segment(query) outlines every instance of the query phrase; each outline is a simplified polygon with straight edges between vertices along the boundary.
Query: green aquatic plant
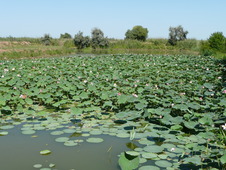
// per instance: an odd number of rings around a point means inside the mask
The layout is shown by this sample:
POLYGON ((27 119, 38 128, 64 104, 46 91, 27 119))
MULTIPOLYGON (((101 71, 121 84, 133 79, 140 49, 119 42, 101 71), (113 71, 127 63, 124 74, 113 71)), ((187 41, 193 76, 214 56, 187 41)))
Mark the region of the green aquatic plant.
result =
MULTIPOLYGON (((38 130, 49 129, 62 132, 52 132, 51 135, 63 135, 70 134, 67 138, 60 136, 55 141, 69 145, 76 145, 77 141, 72 143, 70 138, 77 136, 75 129, 69 128, 62 130, 55 130, 60 122, 52 122, 63 114, 63 122, 68 123, 68 120, 81 129, 79 133, 83 137, 93 135, 106 134, 106 126, 101 129, 94 129, 104 123, 99 121, 108 120, 116 123, 111 126, 112 130, 108 134, 123 138, 128 138, 142 145, 150 145, 141 156, 150 157, 154 154, 163 155, 154 159, 162 159, 167 155, 163 152, 169 152, 167 156, 174 154, 180 154, 180 164, 184 161, 197 167, 208 166, 208 162, 214 162, 213 167, 220 167, 224 164, 225 146, 225 95, 225 79, 224 75, 225 65, 221 62, 210 57, 179 55, 175 56, 165 55, 138 55, 124 54, 118 55, 79 56, 43 59, 19 60, 0 60, 0 114, 1 118, 9 116, 26 115, 26 121, 42 121, 41 125, 23 127, 22 133, 29 135, 35 134, 38 130), (164 148, 163 145, 170 142, 176 146, 164 148), (126 126, 119 130, 113 129, 116 125, 126 126), (84 119, 88 122, 76 123, 84 119), (179 147, 174 144, 185 146, 183 148, 179 147), (199 162, 193 161, 199 157, 199 162), (144 122, 138 126, 137 122, 144 122), (125 129, 129 126, 135 128, 125 129), (47 119, 51 114, 51 120, 47 119), (176 149, 171 153, 172 148, 176 149), (216 162, 220 164, 215 166, 216 162)), ((0 133, 7 136, 7 132, 15 126, 3 122, 0 126, 0 133)))

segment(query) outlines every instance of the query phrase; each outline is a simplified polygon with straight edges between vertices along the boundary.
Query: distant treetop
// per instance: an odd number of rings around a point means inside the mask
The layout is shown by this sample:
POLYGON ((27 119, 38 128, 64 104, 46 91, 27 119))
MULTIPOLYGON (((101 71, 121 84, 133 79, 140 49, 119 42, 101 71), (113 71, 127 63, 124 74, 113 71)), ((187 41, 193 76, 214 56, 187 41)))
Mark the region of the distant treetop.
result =
POLYGON ((181 41, 187 39, 187 37, 188 31, 184 31, 183 27, 180 25, 176 27, 170 27, 169 30, 169 37, 168 42, 172 45, 176 45, 178 41, 181 41))
POLYGON ((71 39, 73 37, 68 33, 64 33, 66 34, 61 34, 60 37, 62 39, 71 39))
POLYGON ((136 26, 135 26, 131 29, 133 30, 127 30, 127 32, 125 34, 126 38, 125 36, 125 39, 132 39, 136 40, 145 41, 147 39, 148 35, 148 30, 147 28, 143 28, 143 27, 138 25, 136 26))

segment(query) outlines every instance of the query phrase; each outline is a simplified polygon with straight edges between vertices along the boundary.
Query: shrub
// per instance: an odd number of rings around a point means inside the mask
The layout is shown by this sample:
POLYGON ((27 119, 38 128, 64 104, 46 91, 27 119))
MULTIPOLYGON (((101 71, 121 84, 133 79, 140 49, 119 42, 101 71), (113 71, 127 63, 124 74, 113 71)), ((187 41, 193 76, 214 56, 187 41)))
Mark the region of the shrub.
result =
POLYGON ((71 39, 73 37, 68 33, 64 33, 66 34, 61 34, 60 37, 62 39, 71 39))
POLYGON ((42 43, 47 46, 49 46, 51 44, 51 40, 52 38, 49 34, 45 34, 44 37, 41 38, 42 43))
POLYGON ((210 47, 209 42, 207 41, 201 41, 200 49, 200 53, 205 56, 209 56, 213 55, 214 52, 213 51, 210 47))
POLYGON ((208 41, 210 48, 216 51, 224 52, 226 48, 226 39, 223 34, 222 32, 216 32, 212 34, 211 35, 208 40, 208 41))
POLYGON ((176 45, 178 41, 181 41, 187 39, 186 37, 188 33, 188 31, 184 31, 183 27, 180 25, 177 27, 170 27, 169 30, 169 38, 168 40, 169 44, 174 45, 176 45))
POLYGON ((90 46, 90 38, 87 36, 83 36, 83 33, 79 31, 75 36, 74 39, 74 43, 77 48, 79 51, 85 48, 90 46))
POLYGON ((94 50, 99 47, 100 48, 104 48, 109 46, 109 42, 107 38, 105 36, 104 38, 104 33, 99 29, 98 28, 94 28, 91 33, 91 45, 94 50))
POLYGON ((148 35, 148 29, 146 28, 141 27, 143 26, 134 26, 132 30, 127 30, 127 32, 125 34, 126 38, 125 36, 125 39, 131 39, 135 40, 144 41, 147 39, 148 35))
POLYGON ((74 43, 72 40, 66 40, 63 44, 63 46, 67 48, 71 48, 74 47, 75 44, 74 43))
POLYGON ((198 41, 195 39, 185 39, 187 40, 177 42, 177 47, 181 48, 179 49, 193 50, 197 50, 198 48, 198 41))
POLYGON ((201 42, 200 53, 205 56, 214 55, 212 54, 220 56, 226 52, 226 39, 223 34, 222 32, 216 32, 212 34, 211 35, 208 39, 207 41, 203 41, 201 42))

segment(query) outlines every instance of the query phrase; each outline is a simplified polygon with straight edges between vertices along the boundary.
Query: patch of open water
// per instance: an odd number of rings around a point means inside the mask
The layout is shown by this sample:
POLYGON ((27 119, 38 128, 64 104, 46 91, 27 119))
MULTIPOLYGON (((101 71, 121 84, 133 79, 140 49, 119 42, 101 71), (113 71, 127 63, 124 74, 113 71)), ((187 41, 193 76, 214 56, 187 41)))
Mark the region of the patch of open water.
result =
MULTIPOLYGON (((99 137, 104 140, 101 144, 91 143, 86 142, 87 137, 73 137, 73 139, 82 139, 85 141, 72 147, 68 146, 64 146, 63 143, 55 142, 56 136, 50 135, 50 131, 43 130, 39 131, 32 135, 22 135, 21 130, 22 125, 17 125, 12 129, 6 130, 10 133, 5 136, 0 136, 0 170, 28 170, 37 169, 33 167, 36 164, 41 164, 43 168, 49 168, 49 164, 55 164, 55 167, 51 169, 60 170, 90 170, 88 169, 97 170, 119 170, 120 168, 118 165, 118 155, 122 152, 128 149, 126 143, 130 142, 129 138, 118 138, 114 136, 104 135, 95 135, 95 137, 99 137), (46 149, 50 150, 52 154, 46 155, 41 155, 39 151, 46 150, 46 149)), ((69 137, 70 134, 64 134, 56 137, 65 136, 69 137)))

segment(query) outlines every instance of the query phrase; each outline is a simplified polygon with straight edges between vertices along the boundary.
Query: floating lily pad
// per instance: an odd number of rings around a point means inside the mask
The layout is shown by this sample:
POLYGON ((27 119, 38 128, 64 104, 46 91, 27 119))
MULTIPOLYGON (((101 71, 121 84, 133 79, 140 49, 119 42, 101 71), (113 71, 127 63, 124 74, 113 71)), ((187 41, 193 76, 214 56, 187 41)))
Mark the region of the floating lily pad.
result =
POLYGON ((40 151, 40 154, 43 155, 47 155, 51 154, 51 151, 49 150, 44 150, 40 151))
POLYGON ((146 165, 148 166, 143 166, 138 169, 140 170, 160 170, 160 168, 156 166, 150 166, 146 165))
POLYGON ((125 152, 129 155, 135 156, 139 156, 141 154, 139 152, 131 151, 127 151, 125 152))
POLYGON ((42 167, 42 164, 36 164, 32 167, 37 168, 38 168, 38 169, 42 167))
POLYGON ((87 137, 91 135, 87 133, 85 133, 81 135, 84 137, 87 137))
POLYGON ((48 167, 52 168, 56 166, 56 165, 52 163, 48 165, 50 166, 48 167))
POLYGON ((101 138, 88 138, 86 141, 90 143, 99 143, 103 142, 103 139, 101 138))
POLYGON ((143 158, 140 158, 139 163, 141 164, 147 162, 147 159, 143 158))
POLYGON ((157 158, 159 156, 157 154, 153 153, 146 152, 142 154, 142 157, 148 159, 157 158))
POLYGON ((171 167, 172 165, 173 164, 168 161, 162 160, 158 160, 160 161, 156 161, 155 164, 160 167, 166 168, 167 167, 171 167))
POLYGON ((61 135, 65 133, 62 131, 54 131, 49 134, 54 135, 61 135))
POLYGON ((64 129, 63 132, 66 133, 75 133, 77 131, 74 129, 64 129))
POLYGON ((1 126, 0 129, 5 130, 14 128, 14 126, 12 125, 4 125, 6 126, 1 126))
POLYGON ((60 138, 56 138, 55 141, 58 142, 65 142, 69 140, 69 138, 67 137, 58 137, 60 138))
POLYGON ((63 144, 66 146, 75 146, 79 144, 73 141, 67 141, 63 144))
POLYGON ((161 159, 167 159, 168 156, 165 154, 160 154, 157 156, 161 159))
POLYGON ((99 135, 103 133, 101 130, 93 130, 89 132, 91 133, 89 134, 94 135, 99 135))
POLYGON ((116 136, 120 138, 126 138, 130 137, 130 134, 126 133, 118 133, 116 136))
POLYGON ((148 140, 145 138, 141 138, 138 142, 143 145, 152 145, 156 143, 153 141, 148 140))
POLYGON ((2 131, 1 133, 0 131, 0 136, 4 136, 9 134, 8 133, 7 131, 2 131))
POLYGON ((163 151, 164 149, 164 148, 160 146, 153 145, 151 146, 147 146, 143 148, 144 150, 145 151, 155 153, 159 153, 163 151))
POLYGON ((37 132, 33 130, 24 130, 23 129, 22 134, 28 135, 35 134, 37 132))
POLYGON ((171 149, 177 147, 173 144, 166 144, 168 143, 160 145, 163 147, 171 150, 171 149))
POLYGON ((45 130, 47 128, 40 126, 36 126, 38 127, 34 127, 33 130, 45 130))

